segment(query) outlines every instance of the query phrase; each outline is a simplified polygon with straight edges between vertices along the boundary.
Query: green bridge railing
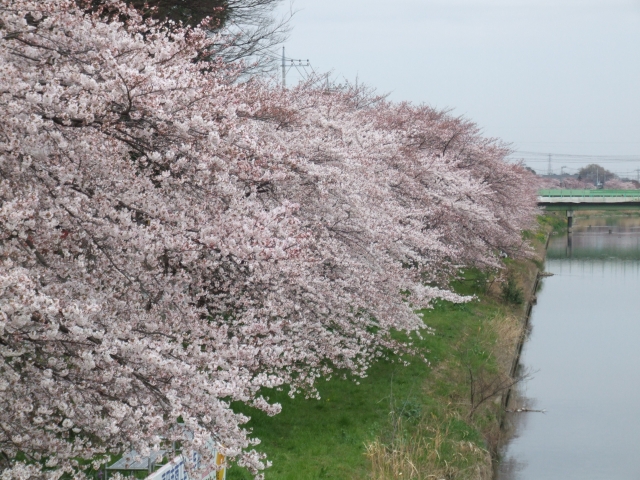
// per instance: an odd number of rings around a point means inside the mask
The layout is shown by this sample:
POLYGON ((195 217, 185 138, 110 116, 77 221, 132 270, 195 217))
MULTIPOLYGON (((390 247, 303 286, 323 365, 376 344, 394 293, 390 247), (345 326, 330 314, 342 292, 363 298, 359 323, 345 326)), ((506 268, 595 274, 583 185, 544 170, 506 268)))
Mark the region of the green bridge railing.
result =
POLYGON ((541 197, 587 197, 591 198, 598 197, 612 197, 635 198, 640 198, 640 190, 602 190, 592 189, 588 190, 574 189, 568 189, 564 190, 560 189, 546 189, 542 190, 539 190, 538 195, 541 197))

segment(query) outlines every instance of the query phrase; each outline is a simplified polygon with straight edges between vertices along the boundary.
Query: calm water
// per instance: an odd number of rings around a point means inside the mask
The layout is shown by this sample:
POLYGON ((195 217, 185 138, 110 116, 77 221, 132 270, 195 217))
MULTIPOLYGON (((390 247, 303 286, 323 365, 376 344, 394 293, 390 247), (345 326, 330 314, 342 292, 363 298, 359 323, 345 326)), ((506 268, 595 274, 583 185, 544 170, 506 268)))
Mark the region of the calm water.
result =
POLYGON ((519 389, 520 403, 529 408, 546 409, 546 413, 509 414, 508 419, 515 428, 515 438, 505 447, 497 478, 501 480, 640 480, 640 218, 579 218, 570 239, 565 236, 551 237, 545 269, 555 275, 544 279, 531 319, 532 330, 523 350, 522 365, 534 374, 519 389))

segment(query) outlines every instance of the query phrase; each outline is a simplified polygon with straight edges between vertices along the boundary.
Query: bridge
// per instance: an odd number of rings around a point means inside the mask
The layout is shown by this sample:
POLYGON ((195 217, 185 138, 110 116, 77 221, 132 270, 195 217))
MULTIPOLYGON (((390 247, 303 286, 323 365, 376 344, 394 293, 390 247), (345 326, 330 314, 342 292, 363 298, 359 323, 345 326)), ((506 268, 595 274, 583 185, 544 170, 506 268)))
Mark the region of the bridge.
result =
POLYGON ((575 190, 549 189, 547 190, 540 190, 538 194, 538 205, 549 211, 566 211, 568 219, 568 231, 572 232, 573 216, 573 212, 577 210, 601 210, 640 209, 640 190, 600 190, 596 189, 586 190, 575 190))

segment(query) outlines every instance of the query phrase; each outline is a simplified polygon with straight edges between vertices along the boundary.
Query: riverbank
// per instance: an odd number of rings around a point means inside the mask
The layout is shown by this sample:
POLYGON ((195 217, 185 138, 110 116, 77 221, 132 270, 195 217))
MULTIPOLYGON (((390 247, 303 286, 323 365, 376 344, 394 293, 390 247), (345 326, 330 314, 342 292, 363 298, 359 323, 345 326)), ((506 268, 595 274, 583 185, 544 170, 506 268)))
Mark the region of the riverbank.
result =
MULTIPOLYGON (((468 304, 458 305, 442 302, 424 313, 426 323, 435 330, 435 335, 427 335, 416 345, 432 364, 428 368, 420 359, 391 357, 373 366, 368 377, 358 381, 335 379, 320 385, 321 400, 290 399, 285 392, 268 392, 269 399, 283 403, 283 413, 272 417, 244 408, 252 418, 248 426, 263 443, 259 446, 274 464, 265 473, 266 480, 343 479, 410 479, 445 478, 484 480, 492 477, 492 462, 502 437, 501 427, 504 397, 515 380, 512 375, 514 353, 521 339, 528 305, 533 301, 533 285, 543 262, 546 235, 559 220, 542 220, 538 233, 526 235, 536 254, 529 260, 506 261, 506 269, 500 273, 501 279, 511 279, 511 288, 506 292, 498 277, 468 270, 454 286, 459 293, 476 295, 478 299, 468 304)), ((250 479, 250 475, 241 468, 235 467, 228 471, 227 480, 250 479)))

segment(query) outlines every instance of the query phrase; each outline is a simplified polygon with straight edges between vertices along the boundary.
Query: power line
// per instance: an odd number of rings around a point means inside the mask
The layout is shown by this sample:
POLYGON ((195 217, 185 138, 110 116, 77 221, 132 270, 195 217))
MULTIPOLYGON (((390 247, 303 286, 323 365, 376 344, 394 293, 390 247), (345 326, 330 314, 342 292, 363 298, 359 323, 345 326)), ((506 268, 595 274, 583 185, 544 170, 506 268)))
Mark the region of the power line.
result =
POLYGON ((523 151, 519 150, 514 152, 514 154, 520 154, 540 156, 544 156, 553 155, 554 157, 569 158, 587 158, 610 159, 627 159, 640 160, 640 155, 604 155, 582 154, 565 154, 559 153, 539 152, 523 151))
MULTIPOLYGON (((266 50, 263 53, 268 56, 275 60, 281 61, 283 57, 282 55, 279 55, 270 51, 266 50)), ((297 59, 285 56, 284 55, 284 59, 288 62, 300 62, 304 61, 307 62, 310 60, 297 59)))
MULTIPOLYGON (((563 159, 561 163, 579 164, 583 165, 587 163, 609 164, 630 163, 640 163, 640 158, 637 160, 601 160, 593 159, 592 158, 593 162, 588 162, 585 160, 571 160, 563 159)), ((548 159, 514 158, 512 156, 512 160, 523 160, 527 163, 533 163, 548 164, 548 159)))

